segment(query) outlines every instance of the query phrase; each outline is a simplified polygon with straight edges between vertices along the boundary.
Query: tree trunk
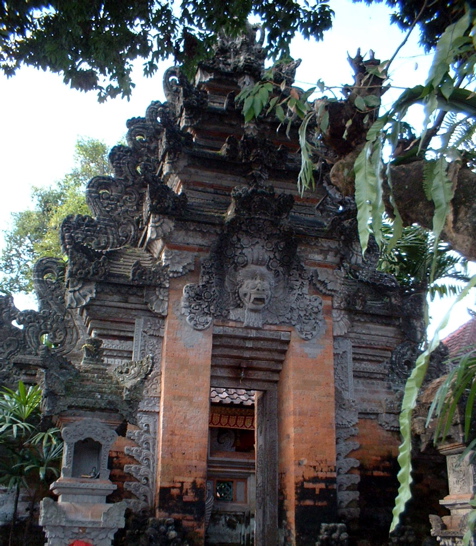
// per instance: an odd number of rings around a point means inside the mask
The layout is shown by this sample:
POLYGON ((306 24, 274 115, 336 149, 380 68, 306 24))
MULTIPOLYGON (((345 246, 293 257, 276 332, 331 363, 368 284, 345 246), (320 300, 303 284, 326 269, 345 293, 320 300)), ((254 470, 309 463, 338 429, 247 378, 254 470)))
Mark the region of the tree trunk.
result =
POLYGON ((14 531, 15 531, 18 513, 18 508, 20 493, 20 486, 19 484, 16 486, 14 502, 14 507, 11 525, 9 539, 9 546, 12 546, 13 544, 14 531))
MULTIPOLYGON (((476 261, 476 174, 468 168, 463 167, 456 172, 454 182, 455 193, 451 205, 451 209, 442 236, 458 252, 470 260, 476 261)), ((434 208, 433 202, 426 198, 423 183, 423 161, 416 161, 408 164, 391 167, 391 180, 394 199, 405 225, 410 225, 416 223, 431 230, 434 208)), ((387 212, 393 215, 393 208, 389 201, 389 192, 385 194, 387 212)))

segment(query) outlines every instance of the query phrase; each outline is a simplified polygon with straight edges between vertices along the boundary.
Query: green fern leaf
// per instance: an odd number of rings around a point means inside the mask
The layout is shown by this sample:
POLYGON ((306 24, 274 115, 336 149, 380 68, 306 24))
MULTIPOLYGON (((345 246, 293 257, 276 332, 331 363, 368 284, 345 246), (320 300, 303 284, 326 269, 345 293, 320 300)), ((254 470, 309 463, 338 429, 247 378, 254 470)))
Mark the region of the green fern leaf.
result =
POLYGON ((384 211, 384 206, 382 196, 381 159, 381 139, 374 142, 367 142, 354 163, 355 181, 355 196, 357 207, 357 216, 359 236, 363 254, 366 251, 372 225, 375 238, 380 245, 383 240, 381 229, 381 224, 384 211))
POLYGON ((399 450, 398 462, 400 466, 400 470, 397 477, 400 484, 394 508, 392 512, 393 518, 390 529, 390 533, 395 529, 399 522, 400 517, 404 510, 407 502, 411 497, 412 470, 411 453, 411 419, 413 410, 416 404, 419 391, 423 382, 431 353, 437 348, 440 342, 440 333, 448 324, 452 309, 456 304, 469 294, 470 290, 476 285, 476 274, 471 279, 455 300, 439 324, 431 341, 426 349, 418 358, 412 373, 406 383, 404 393, 400 418, 400 430, 402 438, 402 443, 399 450))

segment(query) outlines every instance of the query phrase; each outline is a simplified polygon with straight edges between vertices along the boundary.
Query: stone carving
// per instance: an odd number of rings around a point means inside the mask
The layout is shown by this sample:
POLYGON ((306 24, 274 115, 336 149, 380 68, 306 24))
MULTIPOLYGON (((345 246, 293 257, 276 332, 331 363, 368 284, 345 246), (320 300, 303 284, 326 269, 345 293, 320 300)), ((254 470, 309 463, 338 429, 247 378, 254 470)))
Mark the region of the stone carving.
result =
POLYGON ((332 313, 333 321, 333 332, 334 336, 343 336, 347 333, 351 323, 349 317, 347 313, 340 309, 333 309, 332 313))
POLYGON ((187 285, 184 289, 182 307, 189 323, 196 329, 204 329, 210 326, 213 318, 218 317, 244 322, 245 326, 260 327, 264 324, 290 324, 295 326, 300 336, 307 340, 317 335, 323 326, 322 301, 318 296, 308 296, 309 276, 297 257, 295 240, 285 221, 292 206, 292 197, 284 195, 275 196, 272 188, 255 187, 235 189, 232 195, 233 201, 225 229, 208 259, 202 262, 201 278, 199 285, 187 285))
POLYGON ((250 164, 252 174, 250 179, 258 182, 267 178, 269 169, 285 170, 289 168, 294 160, 294 156, 290 155, 288 149, 283 146, 278 146, 266 138, 246 134, 239 140, 233 135, 228 137, 221 150, 221 154, 229 160, 237 161, 250 164))
POLYGON ((242 305, 231 310, 230 314, 230 318, 244 322, 244 326, 248 326, 261 328, 263 323, 263 312, 268 306, 272 296, 275 287, 273 274, 263 266, 255 265, 248 265, 237 272, 237 279, 232 279, 231 275, 227 277, 227 282, 231 285, 231 290, 235 289, 242 305))
POLYGON ((207 529, 210 522, 211 517, 215 500, 213 490, 213 481, 207 481, 207 490, 205 504, 205 529, 207 529))
POLYGON ((166 238, 173 230, 175 225, 174 221, 169 218, 158 215, 152 214, 150 217, 147 228, 147 241, 149 245, 154 242, 166 238))
POLYGON ((19 310, 14 306, 13 296, 0 296, 0 358, 2 362, 2 367, 16 354, 25 346, 24 334, 21 329, 13 325, 13 322, 18 318, 19 310))
POLYGON ((134 339, 133 356, 134 360, 139 360, 144 358, 149 355, 153 355, 157 362, 160 362, 162 340, 164 333, 164 320, 159 318, 153 319, 142 317, 137 317, 134 334, 134 339))
POLYGON ((322 523, 321 526, 319 535, 316 541, 316 546, 347 546, 349 538, 347 531, 346 525, 342 523, 322 523))
POLYGON ((312 270, 311 279, 312 283, 321 293, 334 296, 338 294, 342 289, 343 280, 346 274, 341 270, 332 270, 325 268, 317 268, 312 270))
MULTIPOLYGON (((49 498, 44 498, 41 504, 40 524, 43 525, 49 546, 60 546, 86 540, 97 546, 110 546, 117 530, 125 526, 124 513, 126 506, 124 502, 108 505, 104 504, 105 509, 99 520, 81 517, 80 513, 73 514, 61 503, 57 503, 49 498)), ((80 510, 80 506, 76 505, 76 510, 80 510)))
POLYGON ((133 546, 137 546, 144 543, 150 546, 189 546, 190 543, 184 538, 185 532, 180 521, 176 521, 172 518, 157 518, 151 517, 150 511, 143 510, 139 513, 134 513, 130 518, 129 530, 127 530, 124 543, 133 546))
POLYGON ((71 387, 78 384, 79 372, 77 368, 62 356, 52 353, 48 347, 45 346, 40 349, 40 362, 39 366, 44 370, 42 385, 43 391, 43 411, 45 415, 55 415, 68 408, 70 401, 69 396, 71 387))
POLYGON ((266 53, 263 47, 264 39, 264 34, 258 25, 253 25, 248 24, 246 33, 232 38, 224 33, 220 34, 217 45, 214 48, 214 55, 208 59, 200 63, 200 69, 209 72, 216 71, 228 73, 245 73, 251 75, 257 79, 260 79, 266 53))
POLYGON ((235 451, 236 432, 231 429, 226 429, 212 428, 211 431, 211 444, 210 448, 212 452, 216 451, 220 451, 231 452, 235 451))
POLYGON ((84 281, 79 279, 70 278, 68 283, 66 295, 66 304, 68 309, 82 307, 87 304, 90 300, 96 296, 96 284, 93 282, 84 281))
POLYGON ((201 119, 202 115, 208 104, 208 97, 206 92, 198 87, 190 83, 187 77, 182 73, 178 67, 171 67, 165 71, 163 79, 163 85, 164 91, 167 101, 167 105, 172 112, 175 119, 180 119, 181 127, 185 128, 198 123, 201 119))
MULTIPOLYGON (((390 359, 388 380, 394 389, 403 389, 404 386, 411 372, 420 353, 418 345, 412 341, 407 340, 399 345, 395 348, 390 359)), ((442 376, 446 371, 446 366, 445 361, 447 354, 447 348, 441 343, 433 353, 432 353, 425 378, 425 384, 429 383, 435 379, 442 376)))
POLYGON ((461 458, 461 454, 447 455, 448 476, 450 493, 455 495, 468 493, 469 472, 473 470, 471 466, 461 458))
POLYGON ((380 411, 377 418, 378 423, 386 430, 391 431, 398 432, 400 428, 399 420, 403 395, 403 391, 399 390, 393 397, 386 398, 384 404, 384 411, 380 411))
POLYGON ((136 465, 130 464, 125 465, 124 470, 138 480, 137 482, 125 482, 125 488, 132 492, 137 498, 148 506, 152 508, 154 504, 157 457, 157 440, 158 414, 139 410, 137 418, 138 430, 128 430, 127 437, 133 440, 138 446, 125 446, 125 453, 135 458, 139 462, 136 465))
POLYGON ((194 270, 194 264, 195 254, 189 252, 165 249, 162 255, 162 264, 168 268, 170 277, 174 278, 182 276, 194 270))
POLYGON ((39 311, 30 310, 19 311, 15 308, 12 297, 0 297, 0 359, 10 360, 17 353, 32 355, 39 355, 42 346, 47 343, 53 352, 59 354, 67 354, 74 348, 79 336, 77 328, 70 311, 66 309, 64 297, 64 271, 62 262, 53 258, 43 258, 34 266, 33 279, 39 303, 39 311), (18 328, 12 324, 14 320, 22 327, 18 328))
MULTIPOLYGON (((97 251, 85 246, 74 246, 67 249, 69 260, 67 271, 67 288, 69 289, 72 282, 77 282, 79 279, 100 281, 106 278, 109 272, 109 265, 107 257, 103 252, 97 251)), ((71 290, 76 289, 73 283, 71 290)))
POLYGON ((137 361, 125 362, 117 366, 113 369, 112 373, 125 388, 129 390, 133 388, 136 384, 145 379, 152 369, 153 365, 153 359, 151 355, 147 355, 143 360, 137 361))
POLYGON ((102 447, 100 451, 100 455, 98 473, 98 479, 105 480, 109 479, 108 460, 108 456, 112 445, 117 437, 117 434, 109 427, 97 419, 85 418, 66 425, 61 432, 65 443, 63 458, 62 477, 72 477, 73 469, 74 447, 76 443, 89 438, 100 443, 102 447))
POLYGON ((389 376, 389 381, 394 388, 403 388, 414 366, 417 356, 418 358, 419 351, 418 346, 414 343, 407 341, 405 341, 395 348, 390 359, 389 376))
POLYGON ((338 513, 341 518, 346 519, 358 517, 360 508, 348 506, 352 503, 357 505, 359 497, 359 491, 354 488, 361 481, 358 475, 349 473, 350 470, 359 466, 359 460, 348 456, 351 452, 359 448, 360 444, 356 440, 351 440, 357 433, 358 412, 356 403, 354 399, 354 387, 352 359, 352 345, 350 339, 334 337, 335 384, 336 408, 336 472, 338 513))
MULTIPOLYGON (((429 518, 431 526, 431 536, 435 536, 440 546, 464 546, 463 537, 467 528, 467 518, 463 518, 459 527, 455 529, 448 529, 440 516, 434 515, 430 515, 429 518)), ((470 545, 474 546, 474 539, 470 539, 470 545)))
POLYGON ((352 345, 349 339, 339 337, 335 337, 334 342, 335 382, 335 387, 344 398, 353 399, 354 395, 353 375, 352 366, 352 345))
POLYGON ((145 207, 149 214, 157 216, 165 216, 179 217, 183 215, 186 209, 187 203, 187 196, 183 193, 177 194, 157 177, 154 177, 149 183, 146 194, 145 207))
POLYGON ((130 276, 130 280, 141 285, 159 286, 163 292, 164 299, 167 299, 167 289, 169 285, 169 281, 168 272, 166 268, 162 266, 144 267, 138 260, 131 266, 130 276))

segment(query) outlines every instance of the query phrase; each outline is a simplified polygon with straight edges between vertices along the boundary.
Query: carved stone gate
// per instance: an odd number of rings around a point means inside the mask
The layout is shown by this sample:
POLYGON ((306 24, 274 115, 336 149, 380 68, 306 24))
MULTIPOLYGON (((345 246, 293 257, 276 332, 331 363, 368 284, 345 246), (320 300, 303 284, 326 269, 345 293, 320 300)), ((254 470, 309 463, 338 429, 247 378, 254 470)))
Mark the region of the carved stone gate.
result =
MULTIPOLYGON (((397 419, 399 396, 419 341, 421 299, 406 296, 393 279, 376 271, 377 249, 372 245, 363 260, 357 238, 354 202, 331 186, 326 160, 316 174, 316 190, 300 195, 296 188, 300 159, 297 125, 291 124, 290 138, 277 130, 279 122, 271 113, 245 124, 235 98, 241 89, 262 77, 264 52, 253 31, 235 40, 222 39, 214 57, 202 63, 192 84, 174 68, 165 74, 166 103, 152 102, 145 115, 128 121, 127 146, 115 146, 109 155, 115 176, 93 178, 86 189, 91 216, 68 216, 61 229, 62 244, 69 258, 65 271, 62 262, 48 258, 36 266, 35 280, 40 302, 40 311, 17 311, 10 298, 1 298, 0 349, 2 382, 12 384, 20 377, 43 383, 46 414, 61 422, 67 436, 68 423, 77 422, 86 447, 72 452, 79 458, 99 452, 98 440, 87 432, 88 419, 115 435, 110 451, 111 481, 117 488, 99 502, 104 510, 113 502, 118 528, 126 506, 137 513, 147 508, 157 517, 173 518, 190 545, 204 545, 207 525, 207 482, 209 474, 210 388, 241 389, 256 391, 256 498, 254 542, 257 546, 314 544, 320 536, 322 524, 347 523, 356 536, 381 546, 391 508, 370 492, 378 486, 389 500, 394 493, 392 460, 399 444, 397 419)), ((67 500, 45 502, 42 519, 47 530, 61 535, 68 523, 55 516, 67 500)), ((110 541, 114 528, 102 529, 98 517, 95 526, 77 525, 81 538, 97 546, 99 540, 110 541)), ((72 476, 76 489, 94 489, 97 479, 92 471, 72 476)), ((274 72, 277 90, 282 82, 293 83, 293 64, 274 72)), ((76 495, 86 515, 92 498, 76 495)))

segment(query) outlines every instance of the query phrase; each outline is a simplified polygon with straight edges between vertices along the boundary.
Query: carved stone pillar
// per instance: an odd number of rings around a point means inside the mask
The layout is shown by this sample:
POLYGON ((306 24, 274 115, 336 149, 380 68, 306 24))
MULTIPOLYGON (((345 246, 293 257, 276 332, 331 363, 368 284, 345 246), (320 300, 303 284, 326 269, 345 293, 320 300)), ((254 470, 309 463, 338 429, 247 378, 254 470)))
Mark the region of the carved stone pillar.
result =
POLYGON ((77 540, 89 542, 95 546, 110 546, 116 531, 125 525, 124 514, 127 503, 106 504, 106 497, 117 488, 109 479, 109 471, 107 467, 108 455, 117 435, 110 427, 98 419, 82 418, 64 426, 62 432, 65 444, 61 477, 50 486, 54 493, 60 497, 57 503, 48 497, 41 502, 40 524, 44 527, 49 546, 66 546, 77 540))
MULTIPOLYGON (((442 546, 459 546, 463 544, 463 537, 467 529, 467 517, 472 508, 470 502, 474 497, 476 477, 474 465, 470 463, 471 453, 462 458, 462 454, 467 446, 463 444, 458 443, 446 445, 440 448, 440 452, 446 456, 448 478, 449 494, 439 502, 450 511, 450 515, 441 518, 431 514, 430 519, 432 527, 431 534, 436 537, 442 546)), ((473 539, 470 544, 475 544, 473 539)))

